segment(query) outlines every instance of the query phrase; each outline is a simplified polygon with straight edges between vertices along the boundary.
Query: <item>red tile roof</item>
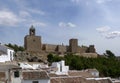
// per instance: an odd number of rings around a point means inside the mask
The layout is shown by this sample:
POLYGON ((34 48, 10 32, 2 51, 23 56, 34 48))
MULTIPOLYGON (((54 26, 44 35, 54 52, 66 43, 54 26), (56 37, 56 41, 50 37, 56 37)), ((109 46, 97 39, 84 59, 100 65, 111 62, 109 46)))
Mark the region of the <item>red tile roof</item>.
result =
POLYGON ((48 79, 49 78, 48 74, 44 71, 37 71, 31 70, 33 71, 23 71, 22 76, 23 74, 23 79, 26 80, 33 80, 44 79, 48 79))

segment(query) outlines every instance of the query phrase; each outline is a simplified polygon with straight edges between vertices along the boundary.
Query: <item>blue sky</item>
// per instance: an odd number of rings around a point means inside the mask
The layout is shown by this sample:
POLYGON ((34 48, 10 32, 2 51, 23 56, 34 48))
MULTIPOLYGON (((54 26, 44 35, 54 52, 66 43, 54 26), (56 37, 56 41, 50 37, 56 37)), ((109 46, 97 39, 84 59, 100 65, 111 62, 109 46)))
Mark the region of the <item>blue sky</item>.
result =
POLYGON ((56 44, 60 44, 64 43, 64 45, 68 45, 69 43, 69 39, 73 38, 77 38, 79 41, 79 46, 84 45, 88 46, 94 44, 97 52, 101 54, 105 52, 105 50, 110 50, 118 56, 120 56, 120 42, 119 44, 120 38, 120 10, 119 12, 120 6, 120 0, 0 0, 0 42, 3 44, 11 43, 13 44, 24 45, 24 39, 25 35, 28 35, 28 31, 31 25, 33 25, 36 29, 36 35, 38 35, 42 36, 42 41, 43 43, 56 44))

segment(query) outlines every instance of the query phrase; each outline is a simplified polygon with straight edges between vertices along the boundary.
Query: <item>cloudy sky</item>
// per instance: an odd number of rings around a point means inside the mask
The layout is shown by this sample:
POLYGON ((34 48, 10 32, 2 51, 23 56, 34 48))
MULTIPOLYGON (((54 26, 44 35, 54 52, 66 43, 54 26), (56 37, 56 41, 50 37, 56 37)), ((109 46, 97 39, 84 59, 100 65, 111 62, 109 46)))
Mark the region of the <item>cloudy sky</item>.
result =
POLYGON ((110 50, 118 56, 120 56, 120 5, 120 0, 0 0, 0 42, 3 44, 11 43, 13 44, 24 45, 24 39, 25 35, 28 35, 28 31, 31 25, 33 25, 36 29, 36 35, 38 35, 42 36, 42 41, 43 43, 56 44, 60 44, 64 43, 64 45, 68 45, 69 43, 69 39, 72 38, 77 38, 79 41, 79 46, 84 45, 88 46, 94 44, 97 52, 101 54, 105 52, 105 50, 110 50))

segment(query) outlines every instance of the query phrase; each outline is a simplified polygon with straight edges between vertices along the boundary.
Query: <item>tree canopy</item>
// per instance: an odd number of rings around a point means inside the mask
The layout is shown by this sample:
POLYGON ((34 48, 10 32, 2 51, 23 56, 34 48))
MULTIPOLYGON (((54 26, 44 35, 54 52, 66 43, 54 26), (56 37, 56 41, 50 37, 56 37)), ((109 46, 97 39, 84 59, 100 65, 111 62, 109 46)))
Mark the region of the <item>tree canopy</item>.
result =
MULTIPOLYGON (((76 55, 70 54, 68 54, 63 57, 58 57, 60 56, 50 54, 49 56, 48 54, 48 60, 50 63, 55 62, 62 60, 65 60, 66 65, 69 65, 70 69, 73 70, 71 69, 76 70, 81 70, 91 68, 95 68, 100 72, 100 76, 106 76, 115 77, 119 77, 120 75, 120 61, 115 58, 107 57, 90 58, 82 57, 76 55)), ((108 56, 113 56, 112 53, 113 52, 107 51, 106 50, 106 54, 110 55, 108 56)))
POLYGON ((24 47, 16 45, 17 44, 13 44, 9 43, 10 44, 4 44, 7 46, 13 49, 14 49, 15 52, 20 51, 24 51, 25 50, 24 47))
POLYGON ((106 50, 106 53, 104 55, 110 58, 115 58, 114 52, 113 54, 110 50, 106 50))

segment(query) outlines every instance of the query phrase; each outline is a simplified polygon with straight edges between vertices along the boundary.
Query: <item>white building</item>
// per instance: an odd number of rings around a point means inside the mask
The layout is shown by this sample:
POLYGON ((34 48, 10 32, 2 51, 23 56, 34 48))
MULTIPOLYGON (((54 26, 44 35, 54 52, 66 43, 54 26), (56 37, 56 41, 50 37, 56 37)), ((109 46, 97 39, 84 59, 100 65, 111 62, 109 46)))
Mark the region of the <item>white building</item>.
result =
POLYGON ((60 75, 64 75, 62 74, 67 75, 68 75, 69 67, 70 66, 65 66, 65 61, 61 60, 63 61, 57 62, 53 62, 51 68, 51 69, 54 68, 52 69, 57 68, 57 70, 52 72, 56 73, 54 74, 60 75))
POLYGON ((6 46, 0 44, 0 62, 12 61, 14 59, 13 54, 14 56, 14 50, 6 46))
POLYGON ((12 65, 8 64, 10 65, 4 64, 0 64, 0 83, 21 83, 22 79, 22 72, 20 67, 15 65, 12 65))
POLYGON ((99 71, 96 69, 86 69, 85 71, 89 73, 93 76, 95 77, 99 77, 99 71))

